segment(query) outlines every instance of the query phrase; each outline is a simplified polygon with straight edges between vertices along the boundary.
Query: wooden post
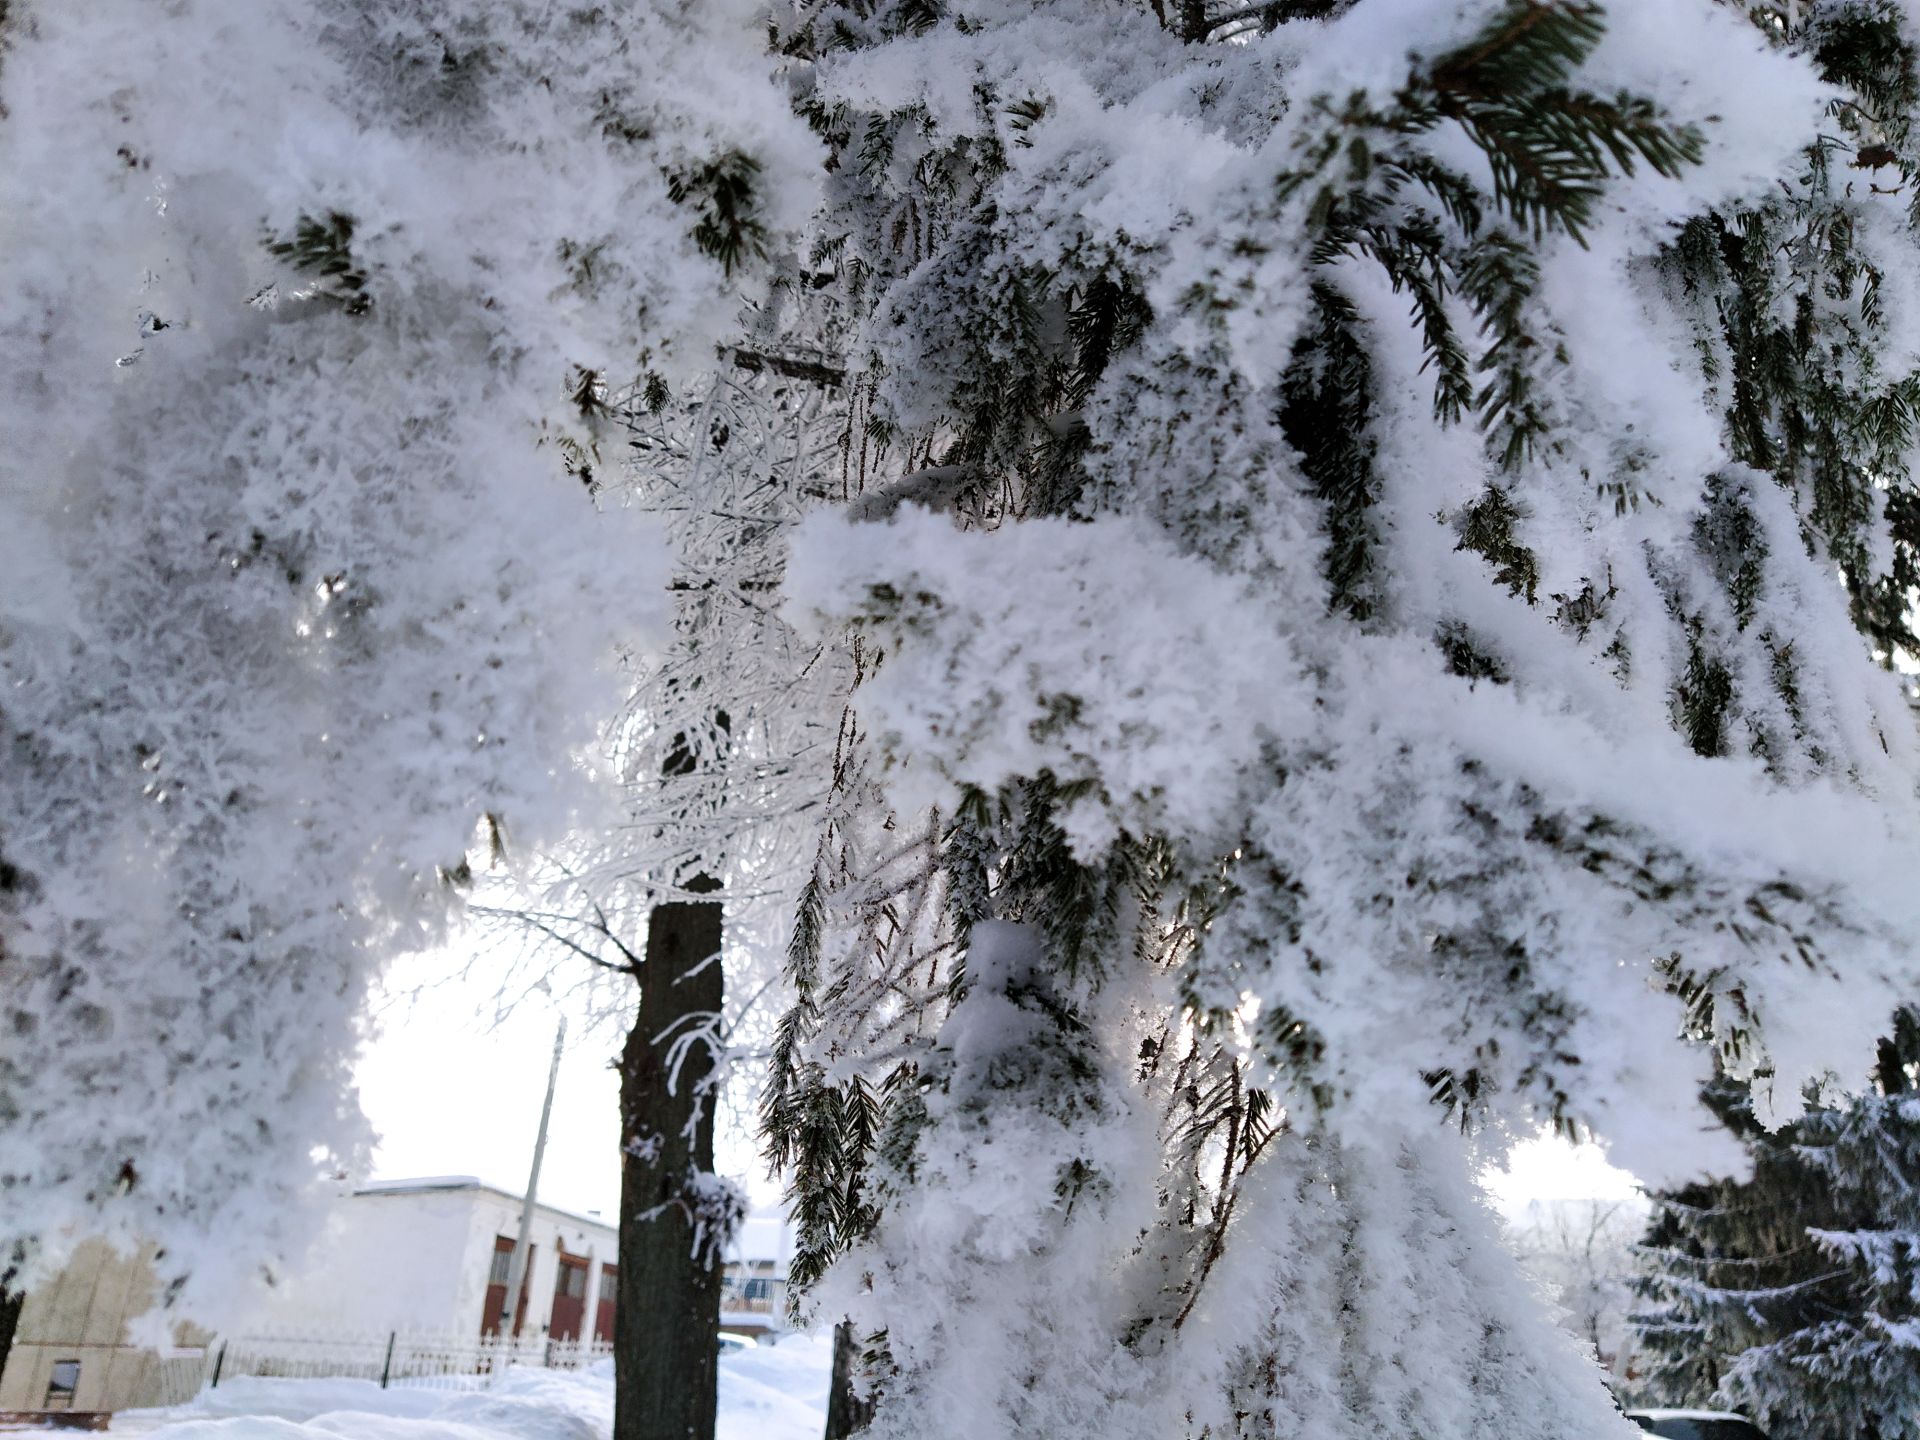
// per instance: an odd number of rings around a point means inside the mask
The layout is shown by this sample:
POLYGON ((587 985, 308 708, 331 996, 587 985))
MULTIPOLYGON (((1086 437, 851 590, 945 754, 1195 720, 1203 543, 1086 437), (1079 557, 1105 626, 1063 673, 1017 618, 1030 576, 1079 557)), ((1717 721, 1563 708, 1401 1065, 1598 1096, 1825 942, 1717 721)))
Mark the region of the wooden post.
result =
POLYGON ((392 1369, 392 1365, 397 1337, 397 1332, 390 1332, 388 1344, 386 1348, 385 1356, 380 1383, 382 1389, 388 1388, 392 1369))

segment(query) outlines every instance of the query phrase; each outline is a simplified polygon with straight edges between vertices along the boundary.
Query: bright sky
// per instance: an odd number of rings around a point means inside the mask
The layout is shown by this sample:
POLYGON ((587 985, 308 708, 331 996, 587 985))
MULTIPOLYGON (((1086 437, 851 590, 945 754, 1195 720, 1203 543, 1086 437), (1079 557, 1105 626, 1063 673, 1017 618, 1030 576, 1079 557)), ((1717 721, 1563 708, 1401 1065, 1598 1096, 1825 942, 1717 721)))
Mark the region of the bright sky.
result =
MULTIPOLYGON (((456 976, 457 961, 435 954, 404 965, 391 977, 380 1013, 380 1030, 357 1071, 364 1106, 381 1138, 374 1171, 379 1178, 471 1174, 520 1194, 527 1180, 558 1020, 564 1007, 569 1024, 539 1188, 541 1200, 578 1211, 600 1211, 610 1222, 616 1217, 619 1187, 617 1079, 610 1067, 624 1040, 624 1027, 611 1016, 596 1026, 584 997, 528 992, 523 979, 504 1018, 495 1019, 504 967, 479 963, 468 977, 456 976)), ((757 1207, 776 1201, 742 1122, 723 1113, 719 1169, 750 1189, 757 1207)))
POLYGON ((1601 1147, 1590 1143, 1576 1146, 1549 1133, 1516 1145, 1505 1170, 1488 1170, 1481 1177, 1497 1208, 1510 1219, 1523 1212, 1530 1202, 1589 1199, 1627 1199, 1638 1193, 1639 1181, 1629 1172, 1609 1164, 1601 1147))
MULTIPOLYGON (((378 1035, 358 1069, 363 1103, 381 1137, 375 1168, 380 1178, 469 1173, 518 1193, 526 1183, 560 1007, 547 995, 527 995, 497 1024, 492 1018, 493 994, 487 985, 444 980, 417 998, 392 992, 399 987, 438 980, 446 962, 436 957, 407 967, 389 990, 378 1035)), ((612 1219, 618 1198, 617 1085, 609 1066, 619 1038, 591 1030, 573 1006, 568 1043, 560 1071, 540 1190, 542 1198, 574 1210, 599 1210, 612 1219)))
MULTIPOLYGON (((493 1020, 502 977, 499 967, 483 968, 464 979, 449 979, 456 965, 446 956, 427 956, 394 975, 379 1035, 359 1070, 363 1104, 383 1138, 375 1162, 380 1178, 471 1173, 519 1194, 526 1181, 561 1002, 546 993, 520 993, 504 1020, 493 1020), (405 994, 423 985, 430 986, 414 1001, 405 994)), ((577 994, 566 1001, 569 1028, 540 1186, 541 1199, 568 1208, 616 1217, 619 1181, 617 1080, 609 1067, 625 1035, 617 1020, 592 1026, 588 1008, 577 994)), ((1633 1176, 1608 1164, 1601 1150, 1544 1137, 1517 1145, 1507 1169, 1482 1176, 1498 1208, 1511 1217, 1533 1200, 1624 1198, 1637 1186, 1633 1176)), ((766 1181, 743 1117, 723 1117, 719 1169, 750 1189, 757 1209, 777 1204, 777 1190, 766 1181)))

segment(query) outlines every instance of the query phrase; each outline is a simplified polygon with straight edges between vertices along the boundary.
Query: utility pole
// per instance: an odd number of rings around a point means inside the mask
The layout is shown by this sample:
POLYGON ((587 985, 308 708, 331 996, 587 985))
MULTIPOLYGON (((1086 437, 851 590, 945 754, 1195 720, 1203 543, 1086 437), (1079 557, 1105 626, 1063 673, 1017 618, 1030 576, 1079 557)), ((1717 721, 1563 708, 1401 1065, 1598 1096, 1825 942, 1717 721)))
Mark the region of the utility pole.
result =
POLYGON ((502 1329, 509 1337, 517 1335, 519 1310, 526 1274, 530 1236, 539 1179, 566 1032, 566 1020, 563 1014, 558 1023, 548 1083, 539 1123, 530 1172, 524 1197, 518 1233, 510 1262, 508 1286, 501 1323, 502 1329))

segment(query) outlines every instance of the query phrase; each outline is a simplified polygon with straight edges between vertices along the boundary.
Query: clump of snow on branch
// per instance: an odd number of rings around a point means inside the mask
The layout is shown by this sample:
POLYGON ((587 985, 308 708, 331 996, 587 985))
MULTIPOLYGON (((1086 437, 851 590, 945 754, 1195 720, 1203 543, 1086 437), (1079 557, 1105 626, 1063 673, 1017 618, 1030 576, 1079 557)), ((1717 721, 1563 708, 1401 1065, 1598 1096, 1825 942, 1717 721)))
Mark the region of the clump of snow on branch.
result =
POLYGON ((1037 929, 989 921, 973 930, 968 992, 943 1027, 941 1049, 924 1072, 928 1126, 909 1174, 888 1172, 885 1211, 856 1275, 848 1266, 822 1286, 821 1300, 877 1336, 902 1368, 874 1425, 882 1438, 929 1433, 924 1416, 965 1408, 969 1433, 998 1439, 1070 1429, 1093 1407, 1135 1434, 1475 1435, 1492 1426, 1526 1437, 1621 1433, 1611 1401, 1588 1378, 1574 1343, 1553 1330, 1540 1296, 1505 1262, 1485 1200, 1445 1154, 1452 1142, 1432 1125, 1410 1133, 1387 1126, 1345 1139, 1295 1132, 1271 1137, 1260 1185, 1211 1199, 1233 1213, 1234 1239, 1218 1282, 1167 1311, 1176 1261, 1163 1246, 1167 1191, 1137 1181, 1158 1172, 1160 1110, 1126 1078, 1138 1065, 1137 995, 1116 994, 1065 1035, 1050 1012, 1061 998, 1037 929))
POLYGON ((733 1243, 749 1210, 749 1199, 745 1191, 732 1180, 712 1172, 698 1171, 688 1176, 683 1192, 693 1220, 693 1255, 711 1269, 720 1267, 733 1243))
POLYGON ((1040 519, 999 532, 957 533, 950 521, 910 508, 883 525, 848 526, 825 514, 799 531, 786 593, 799 612, 852 619, 886 658, 860 691, 860 710, 877 738, 922 778, 896 777, 893 796, 906 809, 954 806, 956 783, 992 791, 1021 777, 1044 774, 1089 793, 1065 807, 1065 823, 1078 851, 1090 857, 1108 848, 1119 831, 1171 831, 1219 843, 1215 827, 1266 740, 1308 724, 1307 680, 1282 631, 1232 622, 1257 604, 1244 583, 1181 551, 1152 527, 1117 516, 1086 524, 1040 519))
MULTIPOLYGON (((923 105, 933 134, 994 132, 1007 148, 988 266, 1063 265, 1076 276, 1133 269, 1155 302, 1138 369, 1116 367, 1085 402, 1093 481, 1077 505, 1092 524, 1030 518, 964 537, 940 520, 902 518, 874 534, 810 526, 795 561, 801 600, 877 633, 888 653, 860 706, 898 766, 901 806, 947 798, 915 775, 991 789, 1040 772, 1133 806, 1090 823, 1086 799, 1062 810, 1082 852, 1128 828, 1219 854, 1222 835, 1254 838, 1228 874, 1254 896, 1261 866, 1289 878, 1273 909, 1245 901, 1219 921, 1194 992, 1221 1010, 1304 986, 1279 1013, 1314 1025, 1344 1089, 1402 1085, 1413 1100, 1436 1070, 1478 1071, 1490 1094, 1557 1111, 1568 1096, 1616 1135, 1648 1171, 1693 1164, 1696 1122, 1683 1115, 1707 1059, 1676 1046, 1654 1059, 1630 1037, 1678 1030, 1683 1015, 1649 961, 1680 951, 1731 1003, 1718 1014, 1729 1062, 1761 1075, 1785 1115, 1806 1079, 1867 1063, 1874 1027, 1901 993, 1911 916, 1897 884, 1866 882, 1843 837, 1873 834, 1873 868, 1887 881, 1920 853, 1905 807, 1919 754, 1901 687, 1875 667, 1822 560, 1806 551, 1790 499, 1726 455, 1714 395, 1694 380, 1691 340, 1659 317, 1650 262, 1673 222, 1796 163, 1829 92, 1739 19, 1684 5, 1673 22, 1749 67, 1741 80, 1680 75, 1634 5, 1606 33, 1581 84, 1635 86, 1668 105, 1671 124, 1710 126, 1700 163, 1662 177, 1642 166, 1586 236, 1548 236, 1518 301, 1562 354, 1532 378, 1553 442, 1522 449, 1515 479, 1472 427, 1436 425, 1433 366, 1397 275, 1362 256, 1330 256, 1316 284, 1339 292, 1375 368, 1370 624, 1358 629, 1301 554, 1328 543, 1287 434, 1254 400, 1309 337, 1310 180, 1294 210, 1249 211, 1277 172, 1326 162, 1318 140, 1334 123, 1318 96, 1360 88, 1382 103, 1503 7, 1358 6, 1329 26, 1285 25, 1257 46, 1285 50, 1286 119, 1241 162, 1179 166, 1161 180, 1192 191, 1167 209, 1111 173, 1129 126, 1179 110, 1218 146, 1233 141, 1237 117, 1210 113, 1164 68, 1186 62, 1143 12, 1136 46, 1097 79, 1070 55, 1108 55, 1119 21, 1064 8, 998 7, 980 35, 934 29, 830 65, 834 94, 866 106, 923 105), (1751 670, 1719 756, 1699 758, 1673 729, 1671 696, 1686 685, 1675 614, 1714 603, 1717 524, 1754 525, 1766 564, 1716 632, 1751 670), (1378 1048, 1504 950, 1529 957, 1514 1009, 1487 992, 1425 1065, 1388 1079, 1378 1048), (1245 401, 1199 427, 1184 356, 1230 367, 1211 387, 1247 386, 1245 401), (1023 101, 1012 117, 963 98, 947 77, 958 68, 1023 101), (1546 1011, 1564 1028, 1558 1059, 1538 1060, 1521 1037, 1546 1011), (1661 375, 1658 406, 1627 405, 1621 373, 1661 375), (1247 778, 1264 735, 1286 781, 1247 778), (1782 654, 1797 666, 1791 715, 1772 688, 1782 654), (1846 986, 1812 937, 1844 934, 1846 986), (1596 321, 1578 298, 1597 287, 1621 302, 1596 321)), ((960 305, 881 304, 873 327, 902 423, 928 415, 982 325, 960 305)), ((937 269, 979 263, 958 244, 899 281, 894 294, 925 294, 937 269)), ((1443 127, 1427 153, 1458 165, 1464 141, 1443 127)))

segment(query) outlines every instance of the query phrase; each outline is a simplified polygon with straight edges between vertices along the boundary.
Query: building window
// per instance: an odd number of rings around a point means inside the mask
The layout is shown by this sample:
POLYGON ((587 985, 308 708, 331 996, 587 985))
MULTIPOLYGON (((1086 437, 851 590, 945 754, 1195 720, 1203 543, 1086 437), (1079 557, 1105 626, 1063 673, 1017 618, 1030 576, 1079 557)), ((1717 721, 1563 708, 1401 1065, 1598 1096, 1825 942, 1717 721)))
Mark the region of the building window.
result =
POLYGON ((617 1266, 603 1266, 600 1278, 599 1299, 602 1303, 612 1303, 616 1300, 618 1281, 617 1266))
POLYGON ((497 1246, 492 1258, 488 1285, 505 1287, 509 1282, 512 1251, 512 1245, 509 1241, 504 1249, 497 1246))
POLYGON ((770 1278, 757 1277, 746 1279, 743 1291, 744 1298, 748 1300, 771 1300, 773 1292, 773 1282, 770 1278))
POLYGON ((587 1267, 584 1263, 563 1263, 560 1268, 560 1275, 558 1285, 558 1293, 566 1299, 581 1299, 585 1296, 587 1267))
POLYGON ((75 1358, 54 1361, 43 1408, 50 1410, 71 1410, 78 1385, 80 1371, 80 1361, 75 1358))

